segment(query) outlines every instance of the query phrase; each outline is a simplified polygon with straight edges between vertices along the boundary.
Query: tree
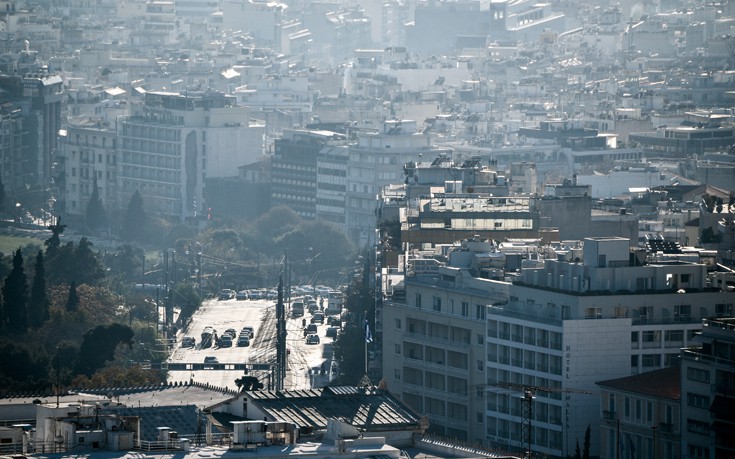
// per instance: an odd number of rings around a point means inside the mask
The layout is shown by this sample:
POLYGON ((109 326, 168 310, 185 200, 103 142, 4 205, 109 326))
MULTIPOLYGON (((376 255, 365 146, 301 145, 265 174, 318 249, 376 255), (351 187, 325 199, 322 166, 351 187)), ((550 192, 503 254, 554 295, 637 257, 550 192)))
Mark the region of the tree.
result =
POLYGON ((12 270, 6 278, 2 289, 3 297, 3 312, 6 326, 11 331, 21 333, 26 331, 28 323, 28 293, 27 278, 24 270, 22 252, 20 248, 13 255, 12 270))
POLYGON ((69 278, 77 280, 79 284, 83 284, 96 285, 105 275, 105 271, 102 266, 98 257, 92 250, 93 245, 86 237, 82 237, 78 243, 76 249, 72 258, 69 262, 68 273, 69 278))
POLYGON ((590 459, 591 439, 591 429, 589 425, 588 426, 585 432, 583 447, 582 455, 582 459, 590 459))
POLYGON ((115 350, 120 343, 132 348, 134 332, 130 327, 115 323, 108 325, 100 325, 86 332, 83 336, 83 340, 79 350, 79 355, 75 371, 76 373, 91 376, 107 362, 113 360, 115 355, 115 350))
POLYGON ((137 190, 132 196, 127 208, 122 227, 121 235, 124 240, 129 241, 143 241, 145 237, 145 228, 148 222, 148 218, 144 208, 142 197, 137 190))
POLYGON ((29 322, 33 328, 39 328, 49 317, 49 300, 47 295, 45 275, 45 269, 43 251, 37 251, 33 281, 31 288, 29 306, 29 322))
POLYGON ((107 216, 100 196, 98 184, 96 178, 94 179, 92 193, 86 209, 86 222, 88 227, 92 230, 97 230, 104 227, 107 222, 107 216))
POLYGON ((579 443, 579 441, 577 438, 576 445, 574 459, 582 459, 582 455, 579 443))
POLYGON ((56 223, 47 227, 52 233, 51 237, 44 242, 47 252, 47 258, 52 258, 57 253, 55 253, 61 244, 60 237, 66 228, 66 225, 61 225, 61 217, 57 217, 56 223))
POLYGON ((75 281, 72 281, 69 286, 69 291, 67 300, 65 308, 69 312, 73 312, 78 309, 80 300, 78 294, 77 289, 77 285, 75 281))

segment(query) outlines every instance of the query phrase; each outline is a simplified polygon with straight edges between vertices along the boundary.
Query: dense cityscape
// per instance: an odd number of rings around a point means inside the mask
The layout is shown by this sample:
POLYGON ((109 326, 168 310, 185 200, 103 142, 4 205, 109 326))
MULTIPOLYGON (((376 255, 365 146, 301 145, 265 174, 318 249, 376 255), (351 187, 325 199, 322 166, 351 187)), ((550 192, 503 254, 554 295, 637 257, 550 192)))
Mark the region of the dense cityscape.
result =
POLYGON ((264 2, 251 0, 0 0, 0 457, 202 457, 297 456, 398 459, 452 458, 707 459, 735 457, 735 13, 733 0, 659 0, 604 2, 577 0, 389 0, 264 2))

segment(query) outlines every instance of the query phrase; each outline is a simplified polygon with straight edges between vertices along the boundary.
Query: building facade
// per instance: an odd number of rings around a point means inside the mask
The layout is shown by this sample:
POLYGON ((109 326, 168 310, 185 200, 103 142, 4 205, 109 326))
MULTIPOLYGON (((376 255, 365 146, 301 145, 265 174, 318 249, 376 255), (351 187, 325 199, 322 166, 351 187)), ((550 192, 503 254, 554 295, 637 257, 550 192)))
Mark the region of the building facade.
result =
POLYGON ((628 251, 629 239, 613 238, 585 238, 582 258, 571 252, 558 251, 556 260, 547 259, 538 267, 523 269, 520 278, 510 286, 508 303, 489 307, 487 337, 487 379, 490 386, 487 403, 488 439, 491 444, 523 447, 520 395, 506 389, 505 385, 510 384, 542 388, 536 393, 532 451, 553 456, 573 454, 576 440, 583 438, 587 426, 592 428, 592 454, 597 455, 599 418, 595 382, 667 367, 678 361, 679 349, 690 344, 695 332, 702 328, 701 320, 715 314, 719 305, 734 301, 731 293, 708 287, 706 265, 671 259, 659 259, 653 255, 628 251))
POLYGON ((704 321, 701 335, 697 336, 694 345, 687 349, 682 349, 681 372, 681 392, 682 396, 681 411, 681 449, 683 457, 694 458, 718 458, 735 456, 735 442, 732 435, 735 430, 735 345, 735 319, 732 319, 732 298, 729 303, 720 303, 721 314, 715 314, 716 318, 704 321), (723 316, 728 306, 730 313, 723 316))
POLYGON ((206 207, 203 194, 203 185, 206 178, 237 176, 239 166, 257 161, 263 153, 264 125, 250 123, 247 109, 234 106, 234 98, 218 93, 186 93, 147 92, 141 101, 133 104, 131 116, 122 118, 118 124, 119 174, 120 199, 126 204, 136 191, 140 192, 147 210, 171 218, 183 220, 198 217, 206 207))

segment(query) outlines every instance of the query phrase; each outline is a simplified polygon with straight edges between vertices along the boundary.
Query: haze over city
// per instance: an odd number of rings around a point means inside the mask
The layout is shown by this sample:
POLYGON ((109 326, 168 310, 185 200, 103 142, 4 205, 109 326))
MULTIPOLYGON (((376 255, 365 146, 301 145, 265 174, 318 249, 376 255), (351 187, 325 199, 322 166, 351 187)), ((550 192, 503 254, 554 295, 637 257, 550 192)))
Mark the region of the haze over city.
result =
POLYGON ((409 459, 464 457, 649 459, 735 458, 735 193, 735 3, 728 1, 455 0, 262 1, 246 0, 0 0, 0 455, 119 457, 297 456, 409 459))

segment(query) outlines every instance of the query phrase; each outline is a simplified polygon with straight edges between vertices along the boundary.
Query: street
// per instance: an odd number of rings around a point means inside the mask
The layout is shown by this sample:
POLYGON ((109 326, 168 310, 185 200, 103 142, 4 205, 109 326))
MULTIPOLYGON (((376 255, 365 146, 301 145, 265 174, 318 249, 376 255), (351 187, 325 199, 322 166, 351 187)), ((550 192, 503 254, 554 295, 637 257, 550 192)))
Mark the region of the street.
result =
MULTIPOLYGON (((276 324, 274 300, 223 300, 211 299, 203 302, 202 306, 194 314, 188 327, 178 332, 174 349, 168 361, 179 363, 203 363, 206 357, 215 357, 220 364, 246 363, 251 364, 273 364, 276 360, 276 324), (233 346, 221 348, 215 345, 203 349, 201 335, 206 327, 213 327, 219 337, 230 327, 237 332, 233 346), (237 338, 244 326, 254 327, 255 334, 248 347, 237 347, 237 338), (196 341, 195 347, 187 348, 180 346, 184 336, 192 336, 196 341)), ((306 344, 302 323, 304 317, 309 323, 310 313, 301 318, 292 318, 287 304, 287 370, 284 385, 285 389, 306 389, 325 386, 335 375, 336 366, 332 364, 333 338, 325 336, 327 325, 318 325, 319 344, 306 344)), ((235 380, 244 375, 241 370, 220 370, 206 369, 193 371, 170 371, 168 381, 172 383, 194 381, 219 387, 237 390, 235 380)), ((266 389, 275 383, 269 370, 252 370, 248 375, 257 377, 266 389)))

